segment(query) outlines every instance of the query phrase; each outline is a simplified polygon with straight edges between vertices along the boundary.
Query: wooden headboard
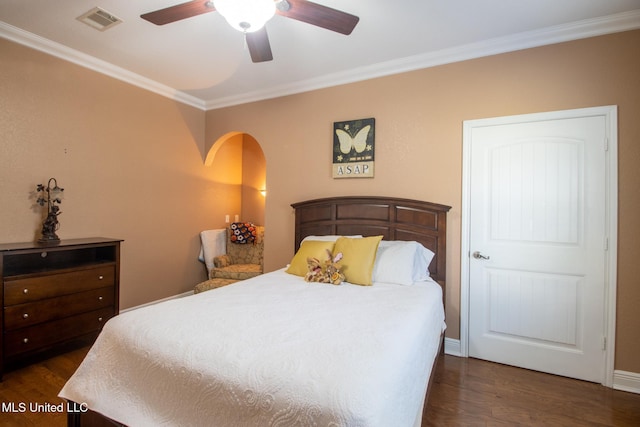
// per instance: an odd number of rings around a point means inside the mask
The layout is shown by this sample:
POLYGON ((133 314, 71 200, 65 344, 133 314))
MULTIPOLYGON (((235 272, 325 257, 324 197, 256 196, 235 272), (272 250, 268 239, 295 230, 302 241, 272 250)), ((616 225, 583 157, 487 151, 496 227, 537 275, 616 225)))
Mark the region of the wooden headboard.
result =
POLYGON ((365 197, 336 197, 310 200, 290 205, 295 209, 295 251, 297 251, 303 238, 310 235, 360 235, 367 236, 382 235, 384 240, 418 241, 436 254, 429 268, 431 277, 443 286, 446 280, 446 214, 450 210, 450 206, 415 200, 387 197, 365 197))

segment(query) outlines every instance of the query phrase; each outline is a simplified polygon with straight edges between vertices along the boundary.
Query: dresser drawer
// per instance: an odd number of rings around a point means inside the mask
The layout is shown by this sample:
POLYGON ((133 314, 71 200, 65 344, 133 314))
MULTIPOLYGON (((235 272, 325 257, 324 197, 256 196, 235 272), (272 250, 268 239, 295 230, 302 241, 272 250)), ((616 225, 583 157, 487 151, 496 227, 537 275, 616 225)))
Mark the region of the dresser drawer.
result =
POLYGON ((36 301, 46 298, 50 298, 115 285, 115 266, 110 264, 90 267, 68 272, 23 278, 6 279, 4 287, 4 306, 8 306, 36 301))
POLYGON ((114 315, 114 311, 112 307, 102 309, 78 315, 12 331, 6 332, 4 336, 4 353, 5 357, 10 357, 29 352, 38 350, 75 338, 94 332, 100 331, 105 322, 114 315))
POLYGON ((114 301, 114 286, 102 288, 59 297, 45 299, 35 302, 9 306, 4 308, 4 321, 6 331, 29 326, 48 321, 96 310, 102 308, 112 306, 114 301))

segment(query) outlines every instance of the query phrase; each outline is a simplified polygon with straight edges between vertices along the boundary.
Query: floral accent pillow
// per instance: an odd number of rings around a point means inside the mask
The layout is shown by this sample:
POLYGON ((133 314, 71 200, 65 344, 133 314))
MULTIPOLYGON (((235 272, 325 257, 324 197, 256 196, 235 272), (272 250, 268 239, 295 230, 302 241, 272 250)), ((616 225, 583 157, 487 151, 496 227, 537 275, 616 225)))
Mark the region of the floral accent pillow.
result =
POLYGON ((255 242, 257 234, 256 226, 254 224, 246 222, 235 222, 230 225, 231 234, 230 235, 230 239, 232 243, 242 244, 253 243, 255 242))

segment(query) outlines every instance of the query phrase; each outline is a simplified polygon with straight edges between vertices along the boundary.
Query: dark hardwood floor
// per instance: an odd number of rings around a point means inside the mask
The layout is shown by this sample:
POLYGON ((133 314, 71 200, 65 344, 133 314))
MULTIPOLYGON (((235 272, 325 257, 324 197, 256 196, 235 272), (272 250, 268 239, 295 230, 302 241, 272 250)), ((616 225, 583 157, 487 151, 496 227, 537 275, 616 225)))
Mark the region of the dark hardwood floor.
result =
POLYGON ((601 385, 474 359, 445 356, 440 359, 435 380, 423 419, 423 426, 603 426, 640 426, 640 395, 611 389, 601 385))
MULTIPOLYGON (((423 426, 619 426, 640 426, 640 395, 613 390, 599 385, 473 359, 445 356, 440 359, 434 384, 423 421, 423 426)), ((28 411, 29 403, 58 405, 63 401, 56 396, 66 380, 70 377, 89 349, 83 348, 21 369, 7 372, 0 386, 0 397, 4 409, 0 416, 0 426, 13 427, 39 426, 60 427, 66 426, 66 414, 48 412, 40 413, 28 411), (13 402, 18 410, 20 402, 27 405, 27 412, 8 412, 6 404, 13 402)))
POLYGON ((66 382, 76 370, 90 348, 85 347, 23 368, 6 372, 0 385, 0 400, 4 406, 0 418, 0 427, 25 427, 30 426, 62 427, 67 425, 67 414, 50 411, 43 411, 39 412, 30 410, 30 404, 50 404, 54 406, 65 402, 56 396, 66 382), (16 412, 7 412, 7 403, 13 403, 16 412), (20 404, 26 405, 25 412, 20 412, 20 404))

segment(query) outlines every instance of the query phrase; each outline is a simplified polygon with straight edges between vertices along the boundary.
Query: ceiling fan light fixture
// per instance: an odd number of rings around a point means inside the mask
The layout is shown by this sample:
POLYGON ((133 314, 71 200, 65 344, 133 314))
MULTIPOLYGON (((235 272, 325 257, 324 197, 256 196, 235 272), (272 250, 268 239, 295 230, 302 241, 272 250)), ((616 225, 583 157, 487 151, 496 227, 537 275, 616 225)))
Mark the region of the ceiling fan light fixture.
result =
POLYGON ((222 15, 233 28, 243 32, 254 32, 260 29, 274 16, 276 8, 275 4, 273 0, 214 0, 213 2, 216 10, 222 15))

